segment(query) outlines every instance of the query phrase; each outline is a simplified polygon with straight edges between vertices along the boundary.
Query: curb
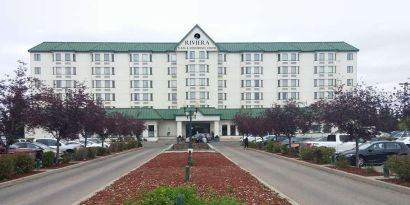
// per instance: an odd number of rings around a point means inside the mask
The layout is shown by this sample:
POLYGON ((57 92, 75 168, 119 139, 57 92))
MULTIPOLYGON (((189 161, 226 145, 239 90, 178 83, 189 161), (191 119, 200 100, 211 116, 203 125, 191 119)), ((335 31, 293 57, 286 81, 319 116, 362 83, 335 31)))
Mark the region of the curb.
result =
POLYGON ((94 191, 95 192, 90 193, 84 197, 71 204, 72 205, 79 205, 80 203, 85 201, 93 196, 100 191, 104 190, 107 187, 119 179, 125 176, 131 172, 132 171, 139 168, 157 156, 163 153, 173 145, 171 145, 166 148, 162 150, 158 153, 155 153, 151 155, 148 159, 144 161, 139 165, 128 172, 127 172, 123 174, 117 178, 111 181, 94 191))
POLYGON ((278 194, 278 196, 282 198, 287 200, 290 204, 295 205, 300 205, 300 204, 288 196, 278 190, 274 187, 269 184, 248 170, 242 167, 237 163, 227 156, 218 150, 218 149, 211 145, 209 145, 210 147, 216 151, 221 154, 236 165, 241 169, 248 173, 255 178, 261 183, 265 186, 267 187, 278 194))
POLYGON ((332 174, 337 175, 351 179, 357 181, 368 184, 391 190, 400 192, 406 194, 410 195, 410 188, 390 183, 389 183, 375 179, 353 174, 322 166, 314 164, 300 160, 295 159, 286 157, 272 153, 267 152, 260 150, 249 148, 249 150, 265 154, 270 155, 277 158, 294 162, 298 164, 310 167, 319 170, 332 174))
POLYGON ((103 156, 95 159, 82 162, 79 162, 75 164, 60 168, 56 169, 49 170, 44 172, 24 177, 0 183, 0 189, 16 185, 20 183, 30 181, 47 176, 53 174, 62 172, 67 170, 76 168, 82 166, 97 162, 107 159, 111 158, 131 152, 136 151, 143 149, 143 147, 139 147, 139 148, 127 150, 122 152, 112 154, 107 156, 103 156))

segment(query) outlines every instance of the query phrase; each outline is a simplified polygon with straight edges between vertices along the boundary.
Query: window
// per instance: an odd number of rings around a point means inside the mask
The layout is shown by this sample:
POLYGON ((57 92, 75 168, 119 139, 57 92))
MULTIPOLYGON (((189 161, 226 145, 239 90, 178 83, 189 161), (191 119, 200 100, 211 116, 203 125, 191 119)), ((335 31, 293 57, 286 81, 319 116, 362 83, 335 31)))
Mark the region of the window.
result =
POLYGON ((218 56, 218 63, 226 62, 226 55, 224 54, 219 53, 218 56))
POLYGON ((176 101, 177 99, 177 93, 168 93, 168 101, 176 101))
POLYGON ((323 53, 319 53, 319 61, 324 61, 325 59, 325 54, 323 53))
POLYGON ((353 66, 347 66, 347 73, 353 73, 353 66))
POLYGON ((71 67, 65 67, 65 75, 71 75, 71 67))
POLYGON ((334 59, 334 53, 328 53, 328 61, 333 61, 334 59))
POLYGON ((245 60, 247 61, 251 61, 251 54, 245 54, 245 60))
POLYGON ((95 83, 95 87, 97 88, 101 88, 102 87, 101 84, 101 80, 96 80, 95 83))
POLYGON ((176 54, 175 53, 171 53, 170 55, 169 53, 169 61, 172 62, 176 62, 176 54))
POLYGON ((223 88, 224 86, 224 81, 222 80, 218 80, 218 88, 223 88))
POLYGON ((299 93, 297 92, 292 92, 289 94, 291 94, 290 98, 293 99, 299 99, 299 93))
POLYGON ((353 79, 347 79, 347 86, 353 86, 353 79))
POLYGON ((190 94, 190 99, 192 100, 196 99, 196 93, 194 92, 189 92, 190 94))
POLYGON ((195 59, 195 51, 189 51, 189 59, 195 59))
POLYGON ((258 80, 254 80, 254 87, 260 87, 259 81, 260 82, 259 80, 258 80))
POLYGON ((218 67, 218 74, 221 75, 226 75, 226 67, 218 67))
POLYGON ((153 74, 149 71, 151 71, 150 67, 143 67, 142 70, 142 75, 150 75, 153 74))
POLYGON ((254 61, 260 61, 260 54, 254 54, 254 61))
POLYGON ((149 93, 143 93, 143 101, 149 101, 149 95, 150 97, 149 93))
POLYGON ((41 68, 39 67, 35 67, 34 70, 34 74, 39 75, 41 74, 41 68))
POLYGON ((218 100, 224 100, 224 93, 218 93, 218 100))
POLYGON ((58 75, 62 75, 62 68, 60 67, 56 67, 55 70, 55 74, 58 75))
POLYGON ((337 80, 333 79, 328 79, 328 86, 335 86, 335 81, 337 80))
POLYGON ((104 55, 104 60, 105 62, 109 61, 109 55, 110 54, 106 53, 104 55))
POLYGON ((95 75, 101 75, 102 74, 101 67, 95 67, 94 69, 95 75))
POLYGON ((202 99, 207 99, 207 92, 202 92, 204 91, 200 92, 199 91, 200 96, 200 100, 201 99, 204 100, 202 99))
POLYGON ((327 96, 329 96, 327 98, 329 99, 333 99, 334 97, 334 92, 330 91, 329 91, 327 96))
POLYGON ((334 66, 328 66, 327 69, 327 73, 336 73, 336 67, 334 66))
POLYGON ((56 61, 61 61, 61 53, 56 53, 55 56, 56 61))
POLYGON ((251 87, 251 82, 253 81, 249 80, 246 80, 245 83, 246 88, 247 87, 251 87))
POLYGON ((110 69, 111 71, 110 67, 104 67, 104 75, 110 75, 110 69))
POLYGON ((176 75, 177 74, 177 70, 176 67, 169 67, 168 70, 168 75, 176 75))
POLYGON ((324 92, 314 92, 314 99, 324 99, 324 92))
POLYGON ((132 55, 133 57, 132 61, 135 62, 139 62, 139 55, 138 54, 134 54, 132 55))
POLYGON ((247 67, 245 68, 246 70, 246 74, 251 74, 251 67, 247 67))
POLYGON ((260 67, 256 66, 254 68, 254 74, 261 74, 260 69, 260 67))
POLYGON ((297 66, 291 66, 291 74, 298 74, 299 72, 299 70, 297 66))
POLYGON ((291 79, 291 87, 299 87, 299 80, 295 79, 291 79))
POLYGON ((148 80, 144 80, 142 81, 143 83, 143 88, 149 88, 150 86, 150 84, 148 80))
POLYGON ((189 85, 191 86, 195 86, 196 85, 196 81, 195 78, 191 78, 190 80, 189 78, 189 85))
POLYGON ((65 55, 65 61, 71 61, 71 54, 67 53, 65 55))
POLYGON ((41 61, 41 55, 39 54, 34 54, 34 61, 41 61))
POLYGON ((288 61, 288 53, 282 53, 281 55, 282 61, 288 61))
POLYGON ((171 88, 176 88, 177 86, 177 81, 175 80, 169 80, 168 83, 168 87, 171 88))
POLYGON ((131 86, 131 87, 135 88, 139 88, 140 86, 140 81, 139 80, 135 80, 130 82, 132 83, 131 86))
POLYGON ((297 57, 297 53, 291 53, 291 61, 297 61, 298 60, 297 57))
POLYGON ((199 51, 199 58, 202 59, 206 59, 206 52, 204 51, 199 51))
POLYGON ((100 61, 100 54, 95 54, 95 61, 100 61))
POLYGON ((142 62, 149 62, 149 55, 147 54, 142 54, 142 62))
POLYGON ((401 146, 397 143, 390 142, 386 143, 386 149, 389 150, 400 150, 401 148, 401 146))
POLYGON ((201 73, 205 73, 206 71, 206 65, 204 64, 200 64, 199 67, 199 72, 201 73))
POLYGON ((353 60, 353 53, 347 53, 347 60, 353 60))
POLYGON ((72 87, 72 81, 71 80, 67 80, 66 79, 65 84, 66 82, 65 87, 70 88, 72 87))
POLYGON ((104 83, 104 88, 110 88, 110 82, 111 84, 110 80, 105 80, 104 83))

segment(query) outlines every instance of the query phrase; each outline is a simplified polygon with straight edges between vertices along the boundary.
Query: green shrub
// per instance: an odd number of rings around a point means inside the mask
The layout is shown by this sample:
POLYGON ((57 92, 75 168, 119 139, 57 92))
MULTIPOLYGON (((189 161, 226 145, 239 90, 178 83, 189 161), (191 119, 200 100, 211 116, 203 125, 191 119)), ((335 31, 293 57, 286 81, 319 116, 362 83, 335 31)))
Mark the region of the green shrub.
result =
POLYGON ((316 147, 314 153, 314 157, 315 161, 321 164, 327 164, 331 163, 331 159, 335 152, 335 150, 334 148, 324 147, 316 147))
POLYGON ((92 147, 85 148, 87 149, 87 159, 92 159, 96 158, 97 154, 97 152, 96 148, 92 147))
POLYGON ((126 149, 130 149, 137 148, 138 144, 138 142, 136 140, 132 139, 133 140, 128 140, 126 143, 126 149))
POLYGON ((273 153, 274 149, 274 142, 269 142, 266 147, 266 151, 272 153, 273 153))
POLYGON ((14 156, 15 164, 15 172, 18 174, 24 173, 28 173, 34 169, 34 158, 27 154, 18 154, 14 156))
POLYGON ((350 164, 349 160, 348 160, 343 156, 339 156, 339 158, 334 162, 336 163, 334 163, 336 167, 341 168, 345 168, 349 166, 350 166, 350 164))
POLYGON ((97 156, 105 156, 110 154, 110 152, 109 148, 97 147, 96 150, 97 154, 96 152, 97 156))
POLYGON ((73 156, 73 154, 71 153, 65 153, 63 156, 62 162, 63 164, 67 164, 72 160, 73 156))
POLYGON ((51 151, 47 151, 49 152, 45 152, 43 155, 42 161, 42 165, 45 167, 49 167, 53 165, 54 163, 55 157, 55 153, 51 151))
POLYGON ((282 145, 280 148, 280 152, 284 155, 288 155, 289 153, 289 149, 288 145, 282 145))
POLYGON ((9 156, 0 156, 0 180, 6 179, 11 177, 14 173, 15 175, 15 161, 13 156, 7 155, 9 156))
POLYGON ((389 157, 385 164, 393 173, 397 174, 397 175, 401 180, 410 181, 410 156, 400 156, 394 155, 390 157, 389 157))
POLYGON ((87 159, 88 151, 87 153, 87 148, 78 148, 80 149, 76 149, 74 153, 74 160, 78 161, 82 161, 87 159))
POLYGON ((138 137, 137 143, 137 147, 142 147, 141 139, 139 138, 138 137))
POLYGON ((313 160, 314 158, 314 150, 315 152, 314 148, 308 147, 301 147, 300 150, 300 155, 301 159, 306 160, 313 160))

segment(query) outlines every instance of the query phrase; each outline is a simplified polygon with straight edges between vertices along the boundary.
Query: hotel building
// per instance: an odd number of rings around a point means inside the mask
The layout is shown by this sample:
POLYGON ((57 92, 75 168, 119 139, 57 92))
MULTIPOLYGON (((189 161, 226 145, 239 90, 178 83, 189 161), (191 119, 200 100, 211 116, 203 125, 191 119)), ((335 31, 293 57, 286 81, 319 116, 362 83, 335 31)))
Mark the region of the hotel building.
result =
POLYGON ((291 98, 303 107, 321 99, 333 99, 335 86, 343 84, 348 87, 357 84, 357 55, 358 49, 344 42, 235 42, 221 43, 213 41, 197 24, 178 42, 167 43, 137 42, 44 42, 30 49, 30 61, 32 77, 38 78, 47 86, 54 87, 57 92, 63 93, 65 88, 75 87, 77 83, 84 83, 95 98, 100 98, 103 102, 104 106, 132 117, 140 118, 146 121, 147 129, 144 133, 144 137, 164 138, 187 134, 187 119, 181 107, 190 106, 199 108, 194 123, 194 131, 213 133, 220 136, 232 136, 240 135, 231 120, 235 114, 242 111, 251 112, 260 112, 274 105, 281 105, 291 98))

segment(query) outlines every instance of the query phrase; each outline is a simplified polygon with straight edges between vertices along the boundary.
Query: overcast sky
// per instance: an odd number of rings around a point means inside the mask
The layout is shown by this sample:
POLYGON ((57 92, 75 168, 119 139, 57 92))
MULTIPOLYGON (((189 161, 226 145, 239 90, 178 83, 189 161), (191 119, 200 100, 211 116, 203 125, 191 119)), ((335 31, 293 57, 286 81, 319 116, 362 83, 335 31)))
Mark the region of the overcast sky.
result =
POLYGON ((410 81, 410 11, 410 4, 408 0, 344 0, 340 1, 322 0, 165 0, 71 0, 67 1, 49 0, 2 0, 0 10, 0 75, 10 73, 15 69, 17 60, 29 61, 28 49, 44 41, 101 41, 134 42, 178 42, 195 24, 199 24, 216 42, 269 41, 345 41, 360 49, 358 60, 358 80, 371 85, 376 85, 390 90, 400 82, 410 81))

